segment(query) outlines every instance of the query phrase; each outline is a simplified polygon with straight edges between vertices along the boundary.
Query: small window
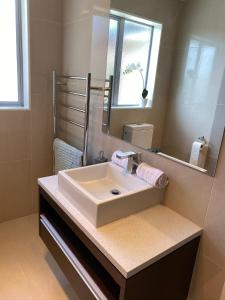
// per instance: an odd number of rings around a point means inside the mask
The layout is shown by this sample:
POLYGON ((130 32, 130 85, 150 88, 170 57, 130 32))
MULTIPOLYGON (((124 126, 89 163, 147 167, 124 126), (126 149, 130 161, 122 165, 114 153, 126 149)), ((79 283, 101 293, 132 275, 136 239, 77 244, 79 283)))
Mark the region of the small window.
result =
POLYGON ((142 94, 144 90, 148 90, 148 107, 152 106, 157 67, 162 29, 162 24, 149 21, 125 14, 113 11, 110 17, 108 53, 107 62, 107 79, 110 75, 114 75, 113 106, 140 106, 142 94))
POLYGON ((27 17, 26 0, 0 0, 0 38, 1 42, 0 53, 0 95, 0 107, 13 107, 26 106, 28 99, 28 53, 27 30, 27 17))

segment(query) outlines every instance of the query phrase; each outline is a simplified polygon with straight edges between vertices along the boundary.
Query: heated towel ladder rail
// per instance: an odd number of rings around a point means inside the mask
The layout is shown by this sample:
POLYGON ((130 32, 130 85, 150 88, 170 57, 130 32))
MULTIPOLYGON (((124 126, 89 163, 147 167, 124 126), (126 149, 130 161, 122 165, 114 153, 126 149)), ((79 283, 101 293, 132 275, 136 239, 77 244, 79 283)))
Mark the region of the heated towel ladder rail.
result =
POLYGON ((89 124, 90 99, 91 90, 96 91, 104 92, 104 93, 108 92, 108 95, 104 94, 104 98, 106 97, 108 98, 108 102, 110 105, 112 96, 113 77, 111 76, 109 80, 105 80, 105 85, 108 84, 108 88, 107 86, 101 87, 91 86, 91 73, 88 73, 86 77, 77 76, 59 75, 53 70, 53 121, 54 139, 56 136, 57 120, 61 120, 65 122, 80 128, 84 129, 83 147, 82 152, 83 150, 83 158, 82 165, 85 166, 87 165, 88 138, 89 124), (60 89, 60 93, 76 96, 84 98, 85 102, 85 109, 82 109, 74 105, 67 105, 58 101, 57 92, 57 87, 64 87, 64 89, 60 89), (70 119, 67 119, 57 114, 57 104, 65 108, 71 110, 84 114, 84 124, 82 124, 70 119), (73 80, 85 82, 85 92, 83 93, 76 91, 71 91, 65 88, 67 85, 66 80, 73 80))

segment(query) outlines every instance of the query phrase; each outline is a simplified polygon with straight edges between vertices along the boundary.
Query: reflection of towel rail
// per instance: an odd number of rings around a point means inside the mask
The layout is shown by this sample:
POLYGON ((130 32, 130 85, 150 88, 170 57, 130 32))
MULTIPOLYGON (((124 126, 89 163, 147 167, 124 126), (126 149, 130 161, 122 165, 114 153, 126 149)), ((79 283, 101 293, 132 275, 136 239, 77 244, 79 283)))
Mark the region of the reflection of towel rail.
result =
POLYGON ((68 94, 82 97, 87 97, 87 95, 82 93, 75 92, 69 91, 59 91, 64 94, 68 94))
POLYGON ((91 87, 91 90, 102 91, 110 91, 111 89, 110 88, 98 87, 91 87))
POLYGON ((59 86, 65 86, 67 84, 64 82, 56 82, 56 85, 59 86))
POLYGON ((79 123, 75 122, 71 120, 69 120, 60 116, 57 116, 56 118, 63 121, 71 124, 84 129, 85 127, 85 126, 79 123))
POLYGON ((83 80, 84 81, 88 79, 88 77, 73 76, 61 75, 57 75, 58 78, 71 79, 79 80, 83 80))
POLYGON ((81 109, 74 106, 71 106, 59 103, 61 104, 58 105, 68 109, 76 111, 83 113, 87 112, 86 111, 86 110, 81 109))

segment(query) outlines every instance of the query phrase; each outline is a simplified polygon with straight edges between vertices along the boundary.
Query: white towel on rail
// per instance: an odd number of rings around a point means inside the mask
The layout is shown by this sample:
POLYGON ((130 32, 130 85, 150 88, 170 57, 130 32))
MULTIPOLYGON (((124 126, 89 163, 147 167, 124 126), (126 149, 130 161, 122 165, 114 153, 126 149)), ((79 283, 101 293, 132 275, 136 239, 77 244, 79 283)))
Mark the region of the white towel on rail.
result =
POLYGON ((59 171, 63 170, 70 169, 82 166, 82 162, 83 152, 68 144, 63 141, 63 140, 56 138, 54 141, 54 146, 53 144, 54 152, 54 171, 57 175, 59 171))

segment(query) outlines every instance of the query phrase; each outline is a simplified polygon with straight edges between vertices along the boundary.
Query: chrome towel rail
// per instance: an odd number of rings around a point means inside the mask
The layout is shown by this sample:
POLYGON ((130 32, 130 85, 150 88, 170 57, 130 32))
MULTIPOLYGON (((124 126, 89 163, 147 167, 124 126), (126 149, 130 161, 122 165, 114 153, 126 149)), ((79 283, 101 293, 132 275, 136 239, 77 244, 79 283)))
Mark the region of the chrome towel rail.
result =
POLYGON ((70 79, 81 80, 86 80, 89 78, 85 77, 75 76, 61 75, 57 75, 58 78, 70 79))
POLYGON ((87 97, 87 95, 82 93, 75 92, 69 91, 60 91, 61 93, 73 95, 83 97, 87 97))
MULTIPOLYGON (((56 138, 56 126, 57 120, 61 120, 67 123, 78 127, 83 129, 84 131, 83 153, 83 166, 87 165, 88 138, 89 123, 90 101, 90 96, 91 90, 96 91, 104 92, 108 92, 109 95, 104 96, 109 98, 109 103, 111 106, 112 87, 112 83, 113 77, 110 78, 110 80, 106 80, 105 82, 109 83, 109 87, 101 87, 91 86, 91 76, 90 72, 86 77, 77 76, 59 75, 53 70, 53 120, 54 134, 54 138, 56 138), (57 85, 60 89, 60 87, 64 87, 64 89, 59 90, 60 93, 67 94, 74 96, 84 97, 86 101, 85 105, 85 109, 78 108, 74 105, 68 105, 61 103, 57 101, 57 85), (64 107, 64 108, 76 111, 85 115, 84 121, 84 125, 80 123, 65 118, 57 115, 57 105, 64 107), (63 82, 70 79, 72 80, 85 81, 85 92, 83 93, 76 91, 66 90, 67 82, 63 82), (65 80, 61 82, 60 78, 65 80)), ((108 123, 110 120, 110 115, 108 118, 108 123)))
POLYGON ((71 120, 69 120, 61 116, 57 116, 56 118, 63 121, 67 123, 69 123, 76 126, 81 128, 84 129, 85 127, 86 126, 79 123, 75 122, 71 120))
POLYGON ((88 143, 88 137, 89 121, 90 103, 90 97, 91 79, 91 75, 92 74, 88 73, 86 84, 86 90, 87 100, 85 110, 86 110, 85 115, 85 120, 84 137, 84 154, 85 152, 84 162, 85 164, 83 165, 87 165, 87 161, 88 143))
POLYGON ((59 105, 65 108, 79 112, 84 113, 86 113, 86 110, 81 109, 74 106, 71 106, 60 103, 59 105))
POLYGON ((106 81, 109 85, 107 89, 109 93, 103 97, 108 100, 107 103, 107 107, 103 109, 103 113, 107 113, 107 119, 105 123, 103 120, 102 127, 103 132, 107 133, 108 135, 109 131, 110 124, 111 118, 111 108, 112 104, 113 90, 113 76, 110 76, 110 79, 106 81))
POLYGON ((91 90, 100 91, 110 91, 110 88, 98 87, 93 87, 95 86, 91 87, 91 90))
POLYGON ((83 150, 83 160, 82 162, 83 166, 87 165, 87 150, 88 138, 89 116, 90 96, 90 92, 91 74, 90 74, 86 77, 75 76, 59 75, 54 71, 53 72, 53 124, 54 138, 56 138, 56 128, 57 120, 61 120, 67 123, 83 129, 84 130, 83 147, 82 152, 83 150), (60 103, 57 103, 57 86, 64 86, 68 85, 64 82, 57 81, 59 80, 57 79, 69 79, 76 80, 85 81, 86 87, 86 92, 82 93, 74 91, 67 91, 63 90, 59 91, 65 94, 69 94, 75 96, 79 96, 85 98, 86 98, 85 109, 79 109, 79 108, 75 106, 71 106, 60 103), (85 120, 84 125, 75 121, 66 119, 66 118, 57 115, 57 104, 64 107, 65 108, 79 112, 85 114, 85 120))

